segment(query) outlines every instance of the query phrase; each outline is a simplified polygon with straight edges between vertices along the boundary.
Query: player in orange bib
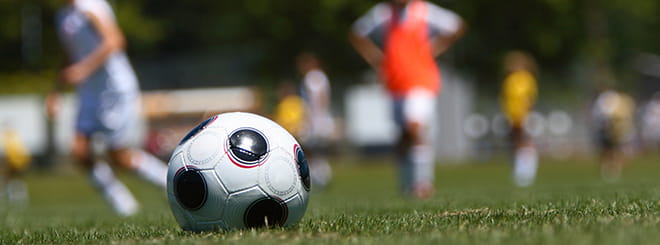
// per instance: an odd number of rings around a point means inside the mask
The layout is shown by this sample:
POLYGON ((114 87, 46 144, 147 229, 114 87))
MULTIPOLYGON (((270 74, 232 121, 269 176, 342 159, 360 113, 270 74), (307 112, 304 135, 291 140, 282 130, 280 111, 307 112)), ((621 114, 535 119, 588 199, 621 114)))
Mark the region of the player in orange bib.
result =
POLYGON ((373 67, 377 70, 393 100, 394 118, 400 130, 400 168, 401 186, 404 193, 420 199, 431 197, 434 191, 434 153, 432 145, 431 128, 434 120, 436 98, 440 91, 441 77, 435 58, 443 53, 464 33, 465 25, 461 18, 453 12, 428 2, 419 0, 394 0, 379 3, 354 23, 350 36, 351 43, 361 56, 373 67))

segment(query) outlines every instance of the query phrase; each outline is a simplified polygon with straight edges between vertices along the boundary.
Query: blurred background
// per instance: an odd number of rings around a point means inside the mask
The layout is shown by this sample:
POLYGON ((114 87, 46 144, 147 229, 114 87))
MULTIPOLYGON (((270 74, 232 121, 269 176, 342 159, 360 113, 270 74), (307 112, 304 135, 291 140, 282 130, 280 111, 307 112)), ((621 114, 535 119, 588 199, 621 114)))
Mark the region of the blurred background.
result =
MULTIPOLYGON (((390 115, 388 98, 379 83, 376 75, 351 47, 347 37, 351 24, 378 1, 322 0, 167 1, 143 0, 110 0, 128 42, 127 52, 136 70, 144 95, 144 121, 135 127, 135 144, 144 144, 151 151, 165 159, 187 130, 210 114, 238 110, 272 115, 277 100, 276 87, 283 82, 300 83, 295 61, 297 55, 306 50, 317 54, 330 81, 332 90, 332 111, 339 129, 336 136, 336 152, 381 154, 389 151, 397 137, 390 115)), ((504 77, 502 59, 510 50, 523 50, 536 59, 539 91, 538 102, 527 127, 543 155, 559 158, 593 153, 589 119, 590 105, 602 87, 614 88, 631 95, 637 106, 635 114, 635 132, 629 141, 631 151, 657 150, 658 142, 646 133, 660 129, 659 116, 646 109, 649 102, 660 89, 660 2, 655 0, 504 0, 496 1, 444 0, 432 2, 454 11, 464 18, 468 26, 465 36, 439 60, 443 75, 443 90, 439 100, 440 129, 437 134, 439 163, 462 162, 467 159, 487 160, 504 152, 508 129, 499 105, 500 86, 504 77)), ((74 98, 69 94, 62 112, 52 123, 47 120, 43 108, 44 95, 53 88, 53 82, 64 59, 54 27, 54 15, 60 0, 1 0, 0 5, 0 128, 15 130, 36 159, 36 166, 51 166, 53 154, 67 154, 73 131, 74 98)))

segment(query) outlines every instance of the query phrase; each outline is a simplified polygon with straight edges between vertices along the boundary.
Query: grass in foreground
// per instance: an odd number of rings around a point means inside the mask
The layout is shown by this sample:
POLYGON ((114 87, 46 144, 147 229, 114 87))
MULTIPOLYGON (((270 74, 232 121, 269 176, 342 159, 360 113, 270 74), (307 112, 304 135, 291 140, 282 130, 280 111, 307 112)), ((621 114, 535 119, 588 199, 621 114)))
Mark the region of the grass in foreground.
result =
POLYGON ((164 193, 130 176, 122 176, 142 204, 142 212, 135 217, 125 218, 115 217, 99 195, 95 193, 81 174, 68 171, 57 171, 53 173, 32 173, 26 176, 31 193, 30 206, 16 208, 2 204, 0 214, 0 244, 104 243, 207 243, 224 242, 240 244, 270 243, 275 244, 287 243, 324 244, 348 243, 369 244, 413 244, 428 243, 501 244, 521 243, 532 244, 656 244, 660 239, 660 159, 654 157, 636 160, 628 167, 621 182, 608 184, 601 181, 593 164, 582 160, 573 160, 560 162, 544 161, 540 169, 537 184, 530 188, 520 189, 510 185, 508 165, 503 162, 444 166, 438 166, 436 197, 431 200, 417 201, 402 198, 396 190, 396 178, 393 164, 359 164, 360 160, 343 160, 334 166, 336 178, 330 188, 313 194, 307 213, 298 227, 219 232, 193 233, 181 231, 169 211, 164 193))

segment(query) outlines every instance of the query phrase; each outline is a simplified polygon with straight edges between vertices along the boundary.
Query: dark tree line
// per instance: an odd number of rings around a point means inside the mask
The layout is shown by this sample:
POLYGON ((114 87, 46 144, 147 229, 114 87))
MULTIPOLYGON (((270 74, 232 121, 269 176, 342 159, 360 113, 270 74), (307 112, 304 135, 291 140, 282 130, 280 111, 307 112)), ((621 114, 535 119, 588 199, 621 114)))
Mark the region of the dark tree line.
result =
MULTIPOLYGON (((128 51, 146 83, 146 87, 174 87, 219 85, 255 81, 273 82, 282 78, 295 76, 293 61, 300 51, 309 50, 319 53, 330 73, 338 77, 353 77, 368 67, 351 48, 347 41, 347 32, 352 22, 377 2, 372 0, 365 1, 343 0, 285 0, 201 1, 111 0, 121 26, 129 41, 128 51)), ((630 72, 629 62, 639 53, 660 54, 660 2, 653 0, 489 0, 472 1, 447 0, 433 2, 458 12, 470 26, 466 35, 442 60, 473 76, 477 83, 487 88, 500 78, 501 56, 510 49, 525 49, 536 58, 545 75, 560 83, 576 83, 576 69, 585 69, 583 78, 588 79, 602 67, 623 78, 630 72)), ((63 0, 2 0, 0 4, 0 78, 2 85, 0 93, 43 91, 63 59, 52 25, 56 8, 63 0)), ((338 79, 340 83, 351 81, 338 79)))

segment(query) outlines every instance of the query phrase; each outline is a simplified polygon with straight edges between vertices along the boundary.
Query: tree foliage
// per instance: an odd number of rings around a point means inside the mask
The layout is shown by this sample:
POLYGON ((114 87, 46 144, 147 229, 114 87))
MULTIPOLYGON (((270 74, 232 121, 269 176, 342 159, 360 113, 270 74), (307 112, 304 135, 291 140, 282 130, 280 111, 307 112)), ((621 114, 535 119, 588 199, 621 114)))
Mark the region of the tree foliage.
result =
MULTIPOLYGON (((293 76, 295 55, 304 49, 319 53, 329 71, 337 76, 351 77, 368 68, 347 43, 347 33, 353 21, 379 1, 323 0, 282 0, 204 1, 111 0, 121 26, 129 41, 129 52, 138 67, 153 67, 170 62, 174 67, 208 63, 210 71, 188 70, 194 82, 222 75, 214 72, 214 66, 224 73, 243 73, 243 80, 258 79, 273 80, 293 76), (227 62, 213 62, 214 57, 227 62)), ((526 50, 532 54, 547 73, 566 74, 577 64, 603 64, 617 71, 624 70, 631 57, 640 52, 660 54, 660 2, 653 0, 493 0, 468 1, 443 0, 434 2, 455 11, 463 17, 469 26, 467 34, 444 60, 475 77, 478 83, 489 84, 500 75, 500 61, 503 54, 512 49, 526 50)), ((53 18, 58 5, 65 1, 11 0, 0 0, 0 78, 28 73, 51 74, 60 64, 62 56, 53 27, 53 18), (36 61, 26 58, 25 34, 39 32, 41 50, 36 61), (38 15, 41 24, 38 30, 25 28, 26 15, 38 15), (39 11, 29 10, 36 5, 39 11)), ((158 81, 164 88, 184 78, 170 74, 158 81)), ((163 68, 164 72, 176 72, 176 69, 163 68)), ((195 83, 187 82, 184 86, 195 86, 195 83)), ((571 79, 558 79, 569 83, 571 79)))

